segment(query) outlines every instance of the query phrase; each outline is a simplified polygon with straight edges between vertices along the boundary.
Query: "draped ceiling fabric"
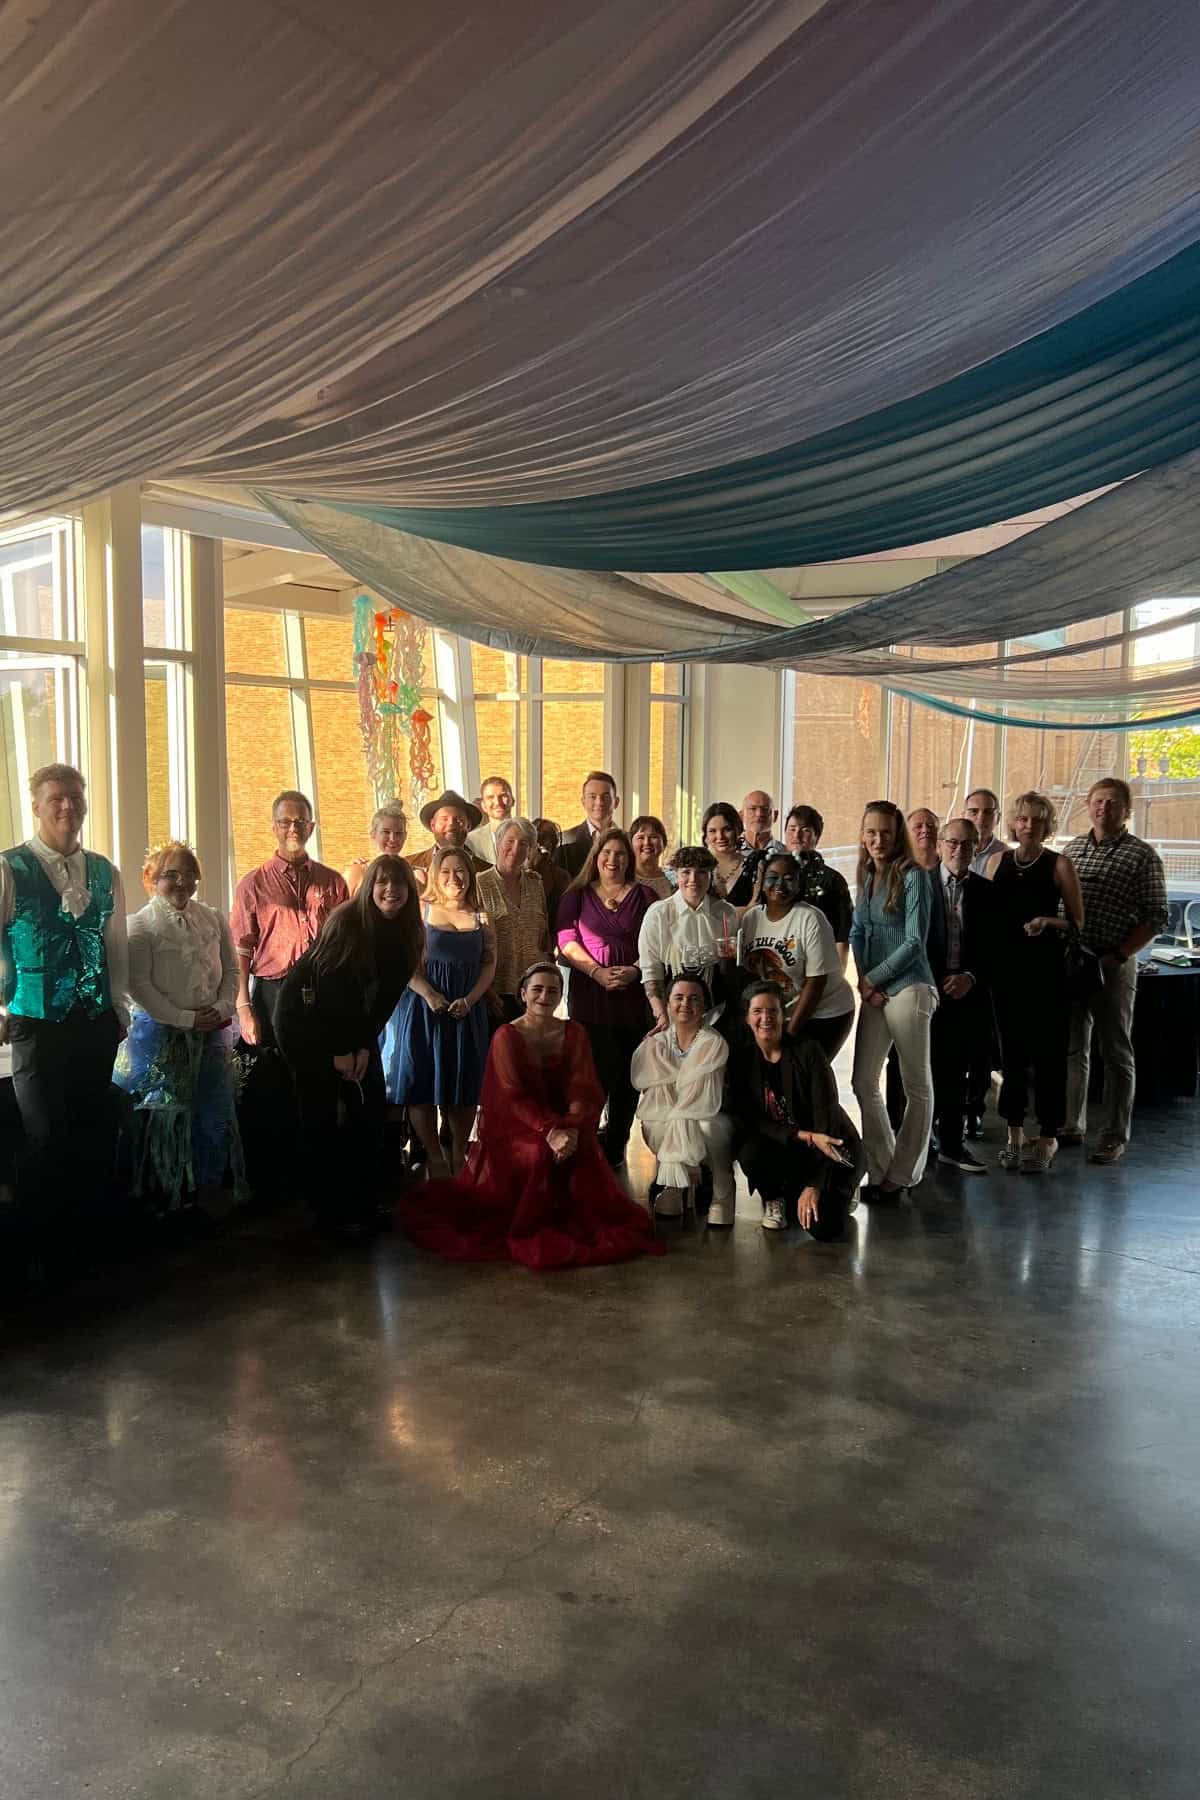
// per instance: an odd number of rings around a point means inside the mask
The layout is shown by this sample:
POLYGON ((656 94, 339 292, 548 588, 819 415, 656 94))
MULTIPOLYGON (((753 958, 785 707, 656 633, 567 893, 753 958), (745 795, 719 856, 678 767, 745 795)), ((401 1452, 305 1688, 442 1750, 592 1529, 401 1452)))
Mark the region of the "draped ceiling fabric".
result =
MULTIPOLYGON (((76 501, 127 478, 249 487, 360 580, 468 636, 557 655, 677 657, 866 669, 900 688, 888 646, 955 646, 1064 624, 1196 584, 1200 523, 1193 492, 1200 444, 1200 194, 1195 105, 1200 13, 1188 0, 657 0, 478 0, 383 6, 376 0, 205 0, 38 0, 0 28, 3 257, 0 262, 0 516, 76 501), (1124 485, 1017 544, 834 619, 811 622, 756 570, 863 554, 984 523, 1113 481, 1124 485)), ((1190 668, 1124 669, 1104 691, 1002 658, 974 671, 916 656, 922 695, 951 708, 970 698, 1111 715, 1199 703, 1190 668)))

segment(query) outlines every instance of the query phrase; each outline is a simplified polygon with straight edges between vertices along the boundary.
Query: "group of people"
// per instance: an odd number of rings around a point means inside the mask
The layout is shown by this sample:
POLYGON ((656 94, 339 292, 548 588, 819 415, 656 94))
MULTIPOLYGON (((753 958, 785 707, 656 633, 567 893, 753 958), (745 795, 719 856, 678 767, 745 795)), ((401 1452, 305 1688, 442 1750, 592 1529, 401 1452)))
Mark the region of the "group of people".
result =
POLYGON ((283 1069, 311 1209, 330 1229, 362 1228, 403 1167, 399 1212, 413 1238, 446 1257, 511 1258, 542 1269, 660 1252, 651 1219, 706 1209, 709 1227, 733 1225, 735 1164, 759 1198, 768 1231, 795 1222, 822 1240, 842 1237, 864 1173, 868 1200, 888 1201, 922 1180, 929 1155, 968 1174, 986 1170, 974 1150, 995 1068, 1001 1068, 1002 1168, 1046 1172, 1063 1145, 1083 1142, 1093 1029, 1106 1064, 1096 1162, 1118 1162, 1128 1140, 1135 1078, 1131 1034, 1137 951, 1166 924, 1165 879, 1157 853, 1129 832, 1130 790, 1116 777, 1095 783, 1087 799, 1090 829, 1054 852, 1055 808, 1036 792, 1015 799, 1001 841, 998 797, 979 788, 952 819, 873 801, 863 811, 855 890, 820 855, 823 818, 813 805, 794 805, 783 824, 767 792, 706 808, 700 838, 666 860, 667 830, 649 814, 619 827, 617 783, 603 770, 585 777, 579 825, 518 817, 510 782, 490 776, 475 803, 447 789, 420 809, 432 846, 406 858, 408 820, 399 800, 381 807, 370 824, 371 850, 341 874, 309 858, 314 812, 302 793, 280 793, 272 808, 273 853, 239 882, 229 920, 196 897, 203 872, 193 849, 175 840, 150 852, 141 871, 148 902, 129 917, 119 871, 82 845, 86 787, 78 770, 55 763, 32 777, 34 836, 0 857, 0 950, 14 1092, 25 1136, 19 1204, 45 1228, 112 1176, 115 1086, 128 1096, 129 1181, 169 1209, 243 1184, 237 1070, 265 1058, 283 1069), (635 1119, 657 1165, 647 1211, 618 1179, 635 1119), (851 1081, 862 1119, 861 1138, 841 1106, 832 1065, 857 1019, 851 1081))

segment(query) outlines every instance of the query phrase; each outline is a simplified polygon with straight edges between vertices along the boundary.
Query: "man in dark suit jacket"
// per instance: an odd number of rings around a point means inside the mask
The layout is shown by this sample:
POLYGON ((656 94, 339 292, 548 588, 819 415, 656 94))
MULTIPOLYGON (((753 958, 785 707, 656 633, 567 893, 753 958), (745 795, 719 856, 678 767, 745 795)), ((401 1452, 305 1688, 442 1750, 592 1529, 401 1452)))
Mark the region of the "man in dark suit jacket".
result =
POLYGON ((603 771, 592 771, 585 778, 582 789, 582 800, 585 816, 582 822, 564 832, 558 853, 558 862, 573 879, 580 873, 590 852, 594 838, 613 824, 613 816, 620 799, 613 776, 603 771))
POLYGON ((939 864, 931 873, 934 893, 926 948, 940 999, 931 1027, 931 1055, 939 1161, 968 1173, 986 1173, 986 1167, 963 1143, 969 1067, 983 1037, 990 1032, 994 889, 986 879, 971 872, 970 865, 978 839, 972 821, 953 817, 941 825, 938 835, 939 864))

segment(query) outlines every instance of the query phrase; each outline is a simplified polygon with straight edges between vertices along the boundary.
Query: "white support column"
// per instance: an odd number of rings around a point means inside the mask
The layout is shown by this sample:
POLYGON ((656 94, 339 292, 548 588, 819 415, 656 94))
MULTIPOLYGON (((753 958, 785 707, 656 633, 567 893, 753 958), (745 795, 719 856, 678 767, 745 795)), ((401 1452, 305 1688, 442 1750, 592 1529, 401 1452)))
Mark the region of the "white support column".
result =
POLYGON ((88 841, 114 858, 125 874, 130 893, 135 896, 148 838, 148 812, 142 592, 140 491, 136 483, 127 483, 83 508, 85 598, 84 615, 88 665, 89 786, 92 816, 88 841))
POLYGON ((621 816, 626 825, 641 814, 650 810, 649 769, 650 759, 649 731, 651 664, 639 664, 622 667, 624 731, 619 756, 609 766, 618 779, 622 801, 621 816))
MULTIPOLYGON (((608 665, 606 672, 603 726, 603 765, 621 785, 624 779, 626 713, 625 692, 626 670, 624 665, 608 665)), ((622 794, 621 817, 627 820, 637 815, 628 811, 624 787, 619 787, 622 794)))
POLYGON ((441 706, 443 771, 445 786, 469 797, 475 790, 470 784, 479 780, 479 764, 471 688, 470 645, 440 632, 434 632, 436 684, 445 696, 441 706))
POLYGON ((233 890, 232 867, 233 850, 229 814, 224 675, 223 556, 221 540, 188 535, 185 540, 184 575, 186 641, 192 651, 191 731, 188 758, 195 848, 205 871, 204 898, 223 912, 228 910, 233 890))

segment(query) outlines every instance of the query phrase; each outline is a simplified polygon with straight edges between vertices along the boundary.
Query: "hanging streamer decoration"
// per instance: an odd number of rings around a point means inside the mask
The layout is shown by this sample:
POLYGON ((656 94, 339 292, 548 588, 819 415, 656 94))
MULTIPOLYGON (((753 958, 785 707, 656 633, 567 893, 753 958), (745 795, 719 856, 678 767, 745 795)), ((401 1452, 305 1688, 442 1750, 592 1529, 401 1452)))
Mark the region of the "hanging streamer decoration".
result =
POLYGON ((407 786, 412 812, 418 811, 433 780, 434 768, 430 738, 431 714, 421 706, 426 627, 401 608, 381 607, 367 595, 359 595, 355 600, 353 664, 359 700, 359 721, 370 782, 378 805, 401 796, 407 786))

